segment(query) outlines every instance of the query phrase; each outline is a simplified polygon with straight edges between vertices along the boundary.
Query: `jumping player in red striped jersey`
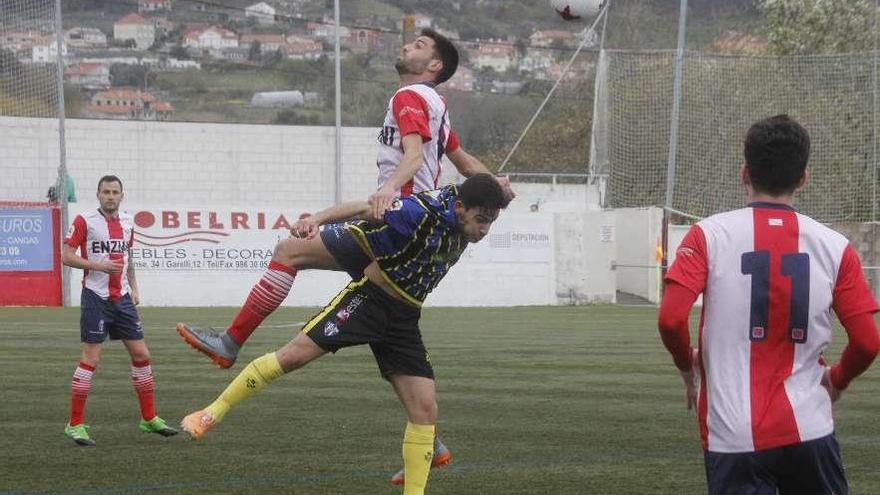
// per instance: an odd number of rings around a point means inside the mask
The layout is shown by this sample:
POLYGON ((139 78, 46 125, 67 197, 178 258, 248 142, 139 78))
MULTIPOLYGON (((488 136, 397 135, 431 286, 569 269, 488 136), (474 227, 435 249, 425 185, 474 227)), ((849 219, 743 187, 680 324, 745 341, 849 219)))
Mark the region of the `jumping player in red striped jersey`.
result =
POLYGON ((880 350, 880 337, 872 315, 879 310, 866 282, 857 252, 843 236, 792 208, 794 193, 806 183, 810 142, 807 130, 788 116, 780 115, 757 122, 749 129, 744 142, 745 162, 741 174, 751 202, 744 208, 708 217, 693 226, 678 249, 676 258, 668 273, 659 316, 660 335, 684 378, 689 408, 696 406, 710 495, 719 494, 848 494, 848 490, 832 417, 832 405, 853 380, 868 368, 880 350), (832 339, 832 309, 848 334, 848 342, 839 361, 828 368, 822 354, 832 339), (704 295, 698 351, 691 349, 687 317, 699 294, 704 295))
POLYGON ((74 219, 63 245, 62 261, 65 265, 84 270, 80 320, 82 348, 81 359, 74 373, 71 388, 71 407, 69 423, 65 428, 65 434, 81 446, 96 445, 88 433, 84 420, 85 405, 90 389, 92 376, 96 369, 102 352, 102 344, 109 334, 111 340, 121 339, 132 360, 131 376, 138 399, 142 417, 138 428, 144 432, 170 436, 178 433, 156 414, 154 396, 154 384, 149 351, 143 339, 142 323, 135 307, 139 302, 139 292, 133 266, 130 262, 130 251, 134 234, 133 217, 118 210, 123 197, 122 182, 118 177, 110 175, 100 178, 97 192, 100 208, 83 213, 74 219))
MULTIPOLYGON (((446 155, 464 177, 490 172, 480 161, 462 149, 451 126, 445 99, 434 88, 452 77, 458 65, 458 50, 448 39, 430 29, 425 29, 415 40, 403 46, 395 65, 400 79, 400 86, 390 100, 378 139, 379 189, 368 198, 374 218, 381 218, 394 199, 437 188, 442 157, 446 155)), ((266 272, 253 287, 243 307, 225 332, 178 323, 177 330, 186 342, 209 357, 221 368, 232 367, 240 349, 264 319, 277 309, 288 295, 299 270, 318 269, 348 272, 354 280, 360 279, 371 260, 365 255, 344 223, 321 225, 320 236, 292 228, 292 237, 278 243, 266 272)), ((441 467, 451 460, 450 452, 437 438, 433 467, 441 467)), ((515 196, 506 177, 496 177, 508 201, 515 196)), ((403 484, 402 470, 391 479, 394 484, 403 484)))
MULTIPOLYGON (((480 161, 463 150, 451 125, 446 99, 435 90, 436 86, 448 80, 456 72, 459 56, 455 47, 449 40, 430 29, 425 29, 413 42, 404 46, 395 65, 400 78, 400 86, 389 101, 379 139, 380 147, 377 160, 379 190, 368 199, 378 219, 395 198, 438 188, 442 157, 446 155, 462 175, 469 177, 477 173, 491 173, 480 161)), ((514 196, 506 177, 497 177, 509 200, 514 196)))

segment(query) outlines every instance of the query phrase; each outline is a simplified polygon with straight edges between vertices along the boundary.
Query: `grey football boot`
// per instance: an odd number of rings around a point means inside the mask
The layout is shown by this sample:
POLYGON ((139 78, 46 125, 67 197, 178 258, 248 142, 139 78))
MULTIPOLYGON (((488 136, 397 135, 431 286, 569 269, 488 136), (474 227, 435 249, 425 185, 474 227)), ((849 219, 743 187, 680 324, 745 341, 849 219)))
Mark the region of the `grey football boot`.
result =
POLYGON ((226 332, 219 333, 211 327, 203 328, 190 326, 184 323, 178 323, 176 329, 178 333, 190 346, 209 357, 219 367, 224 369, 232 366, 236 360, 240 347, 226 332))

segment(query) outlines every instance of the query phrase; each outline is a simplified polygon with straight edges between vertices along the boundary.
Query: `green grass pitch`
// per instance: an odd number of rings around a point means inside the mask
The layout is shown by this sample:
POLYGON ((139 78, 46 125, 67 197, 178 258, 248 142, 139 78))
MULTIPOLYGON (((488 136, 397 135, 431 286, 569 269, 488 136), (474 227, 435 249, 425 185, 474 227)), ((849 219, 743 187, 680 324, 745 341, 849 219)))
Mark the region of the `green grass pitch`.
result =
MULTIPOLYGON (((138 432, 139 413, 129 376, 129 360, 120 343, 108 342, 94 379, 85 414, 96 448, 80 448, 61 434, 68 415, 70 379, 79 355, 78 309, 0 308, 0 495, 71 494, 400 494, 387 480, 401 465, 399 448, 406 419, 389 386, 380 379, 368 348, 345 349, 276 381, 262 393, 234 410, 203 441, 193 442, 183 434, 168 439, 138 432)), ((656 332, 655 307, 588 306, 515 308, 431 308, 424 311, 422 330, 435 366, 440 407, 439 435, 453 451, 454 461, 448 468, 432 472, 427 493, 464 495, 607 494, 705 494, 704 474, 695 418, 686 411, 682 384, 656 332)), ((285 343, 316 309, 281 309, 253 336, 233 370, 218 370, 179 339, 173 329, 177 320, 223 327, 233 316, 232 308, 145 308, 141 310, 153 362, 159 414, 174 425, 185 414, 210 402, 248 361, 285 343)), ((835 417, 853 494, 880 494, 880 420, 880 372, 875 366, 853 384, 836 407, 835 417)), ((846 336, 840 331, 828 356, 836 360, 846 336)))

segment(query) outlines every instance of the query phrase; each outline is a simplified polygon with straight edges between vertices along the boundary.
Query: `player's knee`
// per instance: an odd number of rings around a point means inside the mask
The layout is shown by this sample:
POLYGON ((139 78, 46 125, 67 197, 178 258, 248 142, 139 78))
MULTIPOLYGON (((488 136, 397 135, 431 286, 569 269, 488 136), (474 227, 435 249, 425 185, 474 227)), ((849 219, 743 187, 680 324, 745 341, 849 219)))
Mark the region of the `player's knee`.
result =
POLYGON ((283 350, 279 350, 278 355, 279 363, 283 371, 286 373, 293 371, 302 367, 307 363, 303 358, 295 353, 290 352, 286 352, 283 350))
POLYGON ((130 355, 132 361, 138 361, 142 362, 151 360, 151 356, 148 350, 145 349, 141 351, 133 351, 130 355))
POLYGON ((434 397, 418 398, 413 404, 410 421, 419 424, 435 424, 438 417, 438 408, 437 403, 434 397))
POLYGON ((95 367, 100 363, 101 357, 101 347, 97 346, 92 348, 84 349, 81 355, 81 361, 86 364, 90 366, 95 367))
POLYGON ((299 239, 291 238, 279 242, 275 247, 272 260, 289 267, 297 266, 300 256, 300 244, 299 239))
POLYGON ((286 373, 296 370, 304 366, 314 359, 314 356, 303 351, 297 347, 288 345, 278 350, 276 354, 280 365, 283 371, 286 373))

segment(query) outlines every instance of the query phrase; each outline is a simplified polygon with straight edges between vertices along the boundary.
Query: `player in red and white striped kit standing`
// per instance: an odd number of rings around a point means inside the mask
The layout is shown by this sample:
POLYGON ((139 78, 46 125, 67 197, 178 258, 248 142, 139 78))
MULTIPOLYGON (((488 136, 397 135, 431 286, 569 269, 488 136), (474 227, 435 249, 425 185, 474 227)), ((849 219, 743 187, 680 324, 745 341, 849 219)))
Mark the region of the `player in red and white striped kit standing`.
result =
POLYGON ((810 143, 808 132, 792 118, 780 115, 759 121, 750 128, 744 142, 745 163, 740 174, 750 196, 747 207, 711 216, 693 226, 682 242, 668 274, 659 316, 659 328, 663 341, 685 381, 689 408, 696 406, 710 495, 787 495, 847 495, 848 489, 839 447, 835 437, 832 406, 852 380, 868 368, 880 350, 880 339, 873 315, 879 309, 865 279, 859 257, 845 237, 792 208, 794 193, 806 183, 810 143), (847 332, 848 342, 838 362, 827 367, 822 354, 832 340, 832 309, 847 332), (687 317, 699 294, 704 295, 698 351, 691 349, 687 317))
POLYGON ((100 359, 103 341, 109 336, 111 340, 121 339, 132 359, 131 376, 139 402, 142 418, 138 427, 143 432, 169 436, 179 433, 156 414, 154 400, 154 384, 149 351, 143 339, 142 324, 135 306, 139 303, 139 291, 130 254, 134 233, 133 216, 118 210, 124 196, 122 182, 117 176, 108 175, 99 179, 97 195, 100 207, 77 216, 73 221, 63 245, 62 262, 68 266, 84 270, 80 321, 82 349, 81 359, 72 377, 70 420, 64 431, 76 444, 83 446, 96 445, 88 433, 84 420, 85 405, 90 389, 92 377, 100 359))

